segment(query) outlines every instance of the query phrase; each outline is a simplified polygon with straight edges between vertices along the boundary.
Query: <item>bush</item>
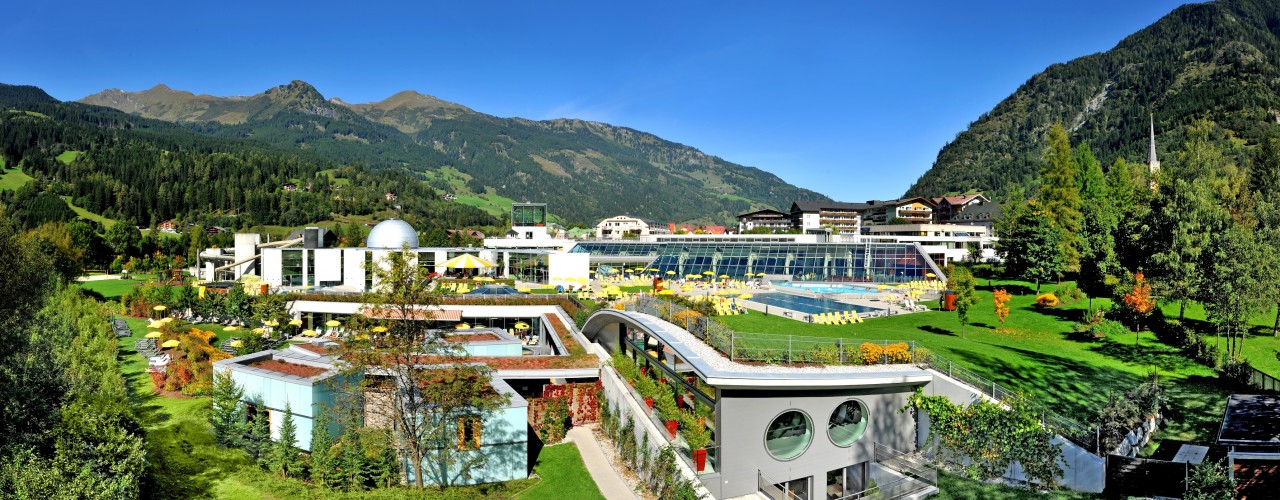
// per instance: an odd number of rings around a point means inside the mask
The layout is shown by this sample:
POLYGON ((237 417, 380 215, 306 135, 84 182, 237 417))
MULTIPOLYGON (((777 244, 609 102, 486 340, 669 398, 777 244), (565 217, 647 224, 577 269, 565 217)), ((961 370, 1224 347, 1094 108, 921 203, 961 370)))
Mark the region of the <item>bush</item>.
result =
POLYGON ((1226 360, 1218 370, 1221 376, 1232 383, 1241 386, 1248 386, 1254 369, 1246 359, 1238 357, 1233 357, 1226 360))
POLYGON ((862 344, 859 348, 860 354, 860 358, 863 364, 870 365, 879 363, 884 353, 884 349, 879 345, 867 342, 862 344))
POLYGON ((1057 307, 1059 304, 1059 298, 1052 293, 1045 293, 1036 297, 1035 304, 1040 307, 1057 307))
POLYGON ((1079 288, 1078 288, 1073 284, 1068 284, 1054 290, 1053 294, 1059 299, 1060 305, 1069 305, 1087 297, 1079 288))
POLYGON ((885 346, 882 351, 888 363, 898 364, 911 362, 911 349, 909 344, 905 342, 900 342, 885 346))

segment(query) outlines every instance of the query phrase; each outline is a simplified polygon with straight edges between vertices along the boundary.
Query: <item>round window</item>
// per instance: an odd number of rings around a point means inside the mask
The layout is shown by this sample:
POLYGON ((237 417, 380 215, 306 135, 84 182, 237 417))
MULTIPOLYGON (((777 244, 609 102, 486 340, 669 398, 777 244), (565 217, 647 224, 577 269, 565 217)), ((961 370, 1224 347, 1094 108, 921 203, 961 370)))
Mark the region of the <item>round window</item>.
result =
POLYGON ((834 410, 829 420, 828 435, 832 442, 838 446, 849 446, 861 438, 865 431, 868 423, 865 406, 857 400, 850 400, 842 403, 834 410))
POLYGON ((770 455, 779 460, 788 460, 796 458, 804 452, 812 441, 813 431, 812 422, 806 414, 797 410, 789 410, 777 416, 770 424, 765 434, 765 446, 770 455))

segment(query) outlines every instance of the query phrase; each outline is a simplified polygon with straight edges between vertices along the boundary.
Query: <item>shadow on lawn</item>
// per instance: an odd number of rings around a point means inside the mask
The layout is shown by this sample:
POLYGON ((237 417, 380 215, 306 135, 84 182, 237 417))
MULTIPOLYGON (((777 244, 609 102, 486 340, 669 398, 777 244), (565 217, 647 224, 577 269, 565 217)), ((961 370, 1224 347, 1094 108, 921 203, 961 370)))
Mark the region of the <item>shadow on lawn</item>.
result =
POLYGON ((924 332, 955 337, 958 335, 950 331, 936 326, 930 325, 925 325, 917 327, 924 332))
POLYGON ((1178 352, 1163 344, 1149 342, 1135 346, 1131 343, 1127 344, 1111 340, 1102 340, 1089 350, 1119 361, 1131 364, 1153 366, 1162 371, 1180 371, 1197 365, 1197 363, 1178 352))

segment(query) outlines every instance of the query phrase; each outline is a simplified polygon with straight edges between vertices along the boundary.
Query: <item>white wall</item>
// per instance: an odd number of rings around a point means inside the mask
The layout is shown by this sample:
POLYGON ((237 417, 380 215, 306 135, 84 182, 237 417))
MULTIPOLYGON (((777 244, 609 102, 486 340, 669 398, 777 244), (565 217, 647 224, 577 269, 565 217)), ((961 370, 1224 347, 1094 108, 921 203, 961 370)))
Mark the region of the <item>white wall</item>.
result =
POLYGON ((548 276, 549 282, 566 282, 566 280, 587 279, 589 275, 589 263, 590 253, 556 253, 547 255, 548 261, 548 276))
POLYGON ((341 265, 343 249, 332 248, 334 249, 325 248, 327 249, 316 249, 309 252, 315 260, 314 268, 316 276, 314 281, 318 287, 321 282, 328 281, 342 281, 343 270, 341 265))
POLYGON ((273 287, 277 287, 281 286, 282 274, 282 249, 276 248, 268 248, 262 250, 262 256, 261 260, 262 266, 261 278, 268 284, 273 287))

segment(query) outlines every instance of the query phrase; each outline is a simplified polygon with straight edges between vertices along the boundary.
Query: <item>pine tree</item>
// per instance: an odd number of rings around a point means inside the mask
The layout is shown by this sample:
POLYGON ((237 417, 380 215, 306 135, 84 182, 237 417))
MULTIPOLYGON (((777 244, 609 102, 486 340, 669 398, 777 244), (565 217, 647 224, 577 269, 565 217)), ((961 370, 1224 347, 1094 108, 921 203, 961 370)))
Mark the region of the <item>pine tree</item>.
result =
POLYGON ((1060 233, 1059 242, 1065 265, 1069 269, 1077 268, 1080 262, 1082 245, 1080 236, 1082 225, 1080 190, 1078 182, 1078 168, 1074 159, 1067 133, 1061 123, 1056 123, 1050 129, 1048 137, 1048 148, 1045 153, 1045 163, 1041 175, 1042 184, 1039 193, 1039 201, 1044 210, 1050 215, 1054 228, 1060 233))
POLYGON ((359 491, 365 488, 368 466, 363 442, 358 432, 348 432, 342 438, 341 453, 339 457, 343 481, 347 489, 353 491, 359 491))
POLYGON ((310 478, 316 485, 324 487, 331 486, 336 478, 337 461, 332 451, 334 442, 328 430, 329 423, 327 415, 324 411, 317 411, 313 424, 310 443, 310 454, 311 458, 310 473, 310 478))
POLYGON ((220 446, 231 447, 241 444, 246 428, 245 411, 241 401, 244 395, 243 390, 234 381, 229 371, 217 371, 214 376, 211 419, 216 440, 220 446))
POLYGON ((1107 294, 1110 290, 1108 280, 1117 270, 1114 235, 1118 224, 1117 216, 1110 195, 1110 191, 1100 165, 1087 143, 1076 148, 1076 162, 1080 168, 1080 191, 1082 206, 1083 227, 1079 283, 1080 289, 1089 295, 1091 308, 1093 296, 1107 294))
POLYGON ((296 441, 296 427, 293 420, 290 403, 286 403, 278 439, 271 447, 268 459, 270 470, 283 477, 288 477, 292 474, 299 477, 302 472, 302 461, 298 450, 295 445, 296 441))
POLYGON ((269 417, 264 405, 260 400, 255 402, 255 407, 259 409, 249 424, 249 433, 247 438, 244 443, 245 448, 248 453, 266 467, 265 462, 271 444, 270 434, 269 417))
POLYGON ((381 451, 374 475, 379 487, 390 487, 399 482, 402 469, 398 455, 393 444, 394 436, 387 432, 381 441, 386 444, 382 446, 381 451))

